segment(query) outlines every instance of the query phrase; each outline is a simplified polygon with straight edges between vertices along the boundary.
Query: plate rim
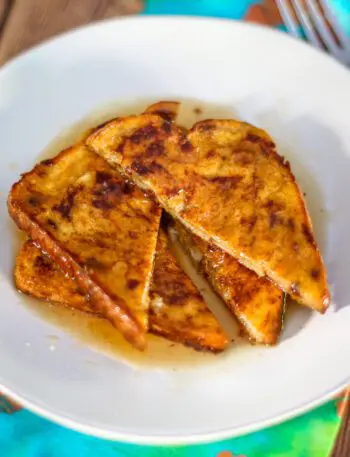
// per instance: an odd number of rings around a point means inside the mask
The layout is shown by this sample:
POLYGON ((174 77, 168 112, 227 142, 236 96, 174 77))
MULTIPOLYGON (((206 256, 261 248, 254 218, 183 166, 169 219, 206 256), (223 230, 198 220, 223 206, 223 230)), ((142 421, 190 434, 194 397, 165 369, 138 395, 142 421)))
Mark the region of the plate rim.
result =
POLYGON ((77 34, 97 28, 105 26, 109 26, 123 22, 148 22, 155 21, 184 22, 213 23, 224 24, 244 29, 259 30, 264 33, 279 36, 279 38, 292 42, 296 45, 301 47, 305 50, 308 49, 312 54, 316 53, 322 58, 348 73, 348 68, 329 54, 292 35, 282 30, 256 23, 244 21, 237 19, 232 19, 216 17, 197 16, 175 15, 160 14, 158 15, 147 14, 140 14, 103 19, 71 29, 52 37, 46 39, 34 46, 20 52, 16 55, 12 57, 0 67, 0 74, 8 70, 8 68, 17 64, 20 60, 25 59, 39 51, 43 48, 48 47, 59 41, 67 39, 77 34))
POLYGON ((134 434, 103 429, 93 425, 85 425, 73 419, 57 414, 34 403, 0 385, 0 394, 4 394, 30 411, 46 419, 59 425, 87 435, 107 440, 133 444, 153 446, 190 445, 211 443, 220 441, 245 435, 277 425, 307 413, 333 399, 348 387, 349 380, 345 380, 319 397, 307 402, 296 408, 289 409, 277 415, 258 421, 251 425, 249 424, 223 430, 189 435, 180 435, 174 436, 168 435, 134 434))
MULTIPOLYGON (((0 383, 0 392, 19 403, 25 408, 46 419, 84 434, 92 435, 104 439, 146 445, 172 445, 195 444, 217 441, 244 435, 275 425, 306 413, 330 400, 343 391, 349 385, 350 375, 348 378, 331 387, 321 395, 309 400, 298 406, 286 410, 278 414, 253 423, 227 429, 188 435, 145 435, 104 429, 94 425, 87 425, 38 405, 33 401, 26 399, 25 395, 17 394, 0 383)), ((37 45, 18 54, 0 67, 0 78, 5 73, 10 71, 24 60, 31 58, 38 52, 55 44, 60 41, 66 40, 77 34, 86 33, 95 28, 117 25, 121 22, 191 22, 207 24, 220 23, 243 29, 259 30, 266 34, 273 34, 281 40, 293 41, 295 45, 301 46, 305 51, 308 47, 311 54, 317 53, 322 59, 326 59, 331 65, 335 65, 348 73, 347 68, 342 64, 324 52, 280 30, 257 24, 231 19, 207 17, 176 15, 137 15, 113 18, 97 21, 87 25, 83 25, 48 39, 37 45)))

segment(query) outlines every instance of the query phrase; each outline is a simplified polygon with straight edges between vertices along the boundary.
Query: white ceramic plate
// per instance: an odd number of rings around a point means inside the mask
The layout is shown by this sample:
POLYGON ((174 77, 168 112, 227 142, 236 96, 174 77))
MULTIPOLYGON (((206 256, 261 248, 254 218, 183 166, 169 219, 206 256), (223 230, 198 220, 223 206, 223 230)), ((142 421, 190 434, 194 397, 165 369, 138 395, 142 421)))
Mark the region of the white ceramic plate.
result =
MULTIPOLYGON (((247 432, 293 416, 321 403, 348 383, 350 368, 350 216, 349 193, 350 165, 350 73, 330 58, 285 35, 262 28, 226 21, 173 18, 134 18, 101 23, 60 37, 25 54, 3 68, 0 73, 0 297, 0 383, 5 391, 34 411, 67 426, 103 437, 146 443, 193 442, 223 438, 247 432), (6 199, 9 188, 22 172, 30 168, 48 143, 68 127, 92 114, 80 127, 85 128, 99 118, 140 110, 148 100, 191 98, 186 106, 200 105, 204 111, 197 118, 211 116, 238 116, 268 130, 277 142, 280 152, 288 158, 306 196, 318 240, 327 265, 333 298, 331 309, 323 317, 300 308, 289 316, 281 343, 273 349, 237 345, 224 356, 187 365, 175 360, 166 366, 133 366, 95 351, 37 315, 13 287, 12 272, 14 257, 14 227, 7 216, 6 199)), ((62 143, 72 141, 74 135, 64 135, 62 143)))

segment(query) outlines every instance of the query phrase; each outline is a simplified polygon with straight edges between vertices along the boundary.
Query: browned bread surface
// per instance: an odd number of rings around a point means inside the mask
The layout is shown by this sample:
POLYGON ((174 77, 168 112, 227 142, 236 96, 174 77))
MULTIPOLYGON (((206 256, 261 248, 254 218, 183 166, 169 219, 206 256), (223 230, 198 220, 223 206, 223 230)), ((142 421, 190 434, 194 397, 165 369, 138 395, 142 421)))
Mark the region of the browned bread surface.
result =
POLYGON ((97 314, 96 310, 91 304, 89 298, 74 279, 69 278, 55 263, 36 246, 33 241, 27 240, 24 244, 16 258, 14 274, 16 288, 23 293, 30 295, 38 299, 45 300, 56 303, 88 313, 97 314))
POLYGON ((169 339, 183 343, 198 349, 206 349, 216 352, 223 350, 228 342, 216 319, 205 303, 198 289, 180 266, 171 251, 168 239, 162 228, 159 233, 152 284, 150 294, 150 316, 151 328, 153 332, 161 334, 169 339))
POLYGON ((176 120, 180 106, 180 103, 175 101, 161 101, 153 104, 147 107, 147 108, 144 113, 152 114, 156 114, 168 121, 172 121, 176 120))
POLYGON ((208 241, 212 242, 261 276, 266 275, 282 289, 300 302, 321 312, 325 311, 330 301, 326 278, 326 272, 314 237, 310 219, 301 193, 289 166, 277 153, 273 141, 267 133, 246 123, 230 120, 210 120, 198 122, 188 133, 174 124, 153 113, 114 120, 92 134, 87 140, 88 147, 102 156, 113 166, 120 169, 141 187, 152 193, 161 205, 195 234, 208 241))
MULTIPOLYGON (((198 290, 190 279, 181 268, 170 251, 165 233, 161 231, 158 239, 153 278, 150 291, 150 332, 163 336, 171 340, 191 346, 199 350, 209 350, 215 352, 223 350, 227 344, 227 340, 215 318, 205 304, 198 290)), ((65 306, 96 315, 96 310, 91 305, 89 298, 81 289, 75 280, 68 278, 53 261, 36 247, 32 241, 27 241, 22 248, 16 259, 15 276, 15 284, 20 291, 39 299, 61 304, 65 306)))
POLYGON ((19 228, 25 231, 60 267, 64 272, 75 279, 82 291, 89 296, 95 312, 101 314, 112 322, 132 344, 141 349, 145 344, 145 334, 148 328, 149 285, 151 277, 161 212, 160 208, 146 197, 140 189, 130 182, 126 181, 101 158, 88 150, 82 143, 62 152, 55 158, 43 161, 23 176, 21 180, 13 186, 8 199, 9 212, 19 228))
POLYGON ((281 332, 284 313, 284 293, 265 277, 260 277, 251 270, 240 264, 237 260, 215 245, 207 242, 197 236, 192 234, 181 224, 176 222, 175 229, 181 243, 192 258, 193 262, 204 275, 213 288, 223 300, 229 309, 236 317, 251 340, 263 344, 276 344, 281 332))

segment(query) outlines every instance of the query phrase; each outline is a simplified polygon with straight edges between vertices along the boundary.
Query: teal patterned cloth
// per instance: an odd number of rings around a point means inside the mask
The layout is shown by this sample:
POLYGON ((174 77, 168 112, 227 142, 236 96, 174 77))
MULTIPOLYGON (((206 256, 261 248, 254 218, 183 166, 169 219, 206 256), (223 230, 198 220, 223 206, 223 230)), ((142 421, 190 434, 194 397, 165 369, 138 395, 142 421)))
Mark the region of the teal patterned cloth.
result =
MULTIPOLYGON (((1 410, 5 411, 4 400, 0 399, 0 457, 7 457, 282 457, 325 457, 329 456, 340 422, 341 410, 345 400, 341 398, 333 401, 303 416, 274 427, 238 438, 204 445, 177 447, 148 447, 107 441, 87 436, 61 427, 24 410, 11 414, 1 414, 1 410)), ((145 2, 143 14, 173 14, 209 16, 250 20, 281 28, 282 26, 276 12, 271 10, 274 4, 271 0, 149 0, 145 2)), ((350 37, 350 0, 333 0, 334 11, 350 37)))
POLYGON ((148 0, 146 3, 144 13, 147 14, 172 14, 204 16, 209 16, 225 18, 243 18, 249 7, 259 2, 255 0, 229 0, 225 1, 219 0, 148 0))
POLYGON ((0 457, 175 457, 324 457, 328 457, 340 422, 336 400, 331 402, 303 416, 265 430, 233 439, 202 445, 167 447, 150 447, 112 442, 91 437, 66 429, 39 417, 25 410, 9 415, 0 413, 0 457))
MULTIPOLYGON (((161 14, 184 15, 206 16, 236 19, 246 19, 252 10, 258 11, 258 5, 262 11, 271 10, 275 8, 275 0, 182 0, 147 0, 145 3, 144 14, 161 14)), ((335 15, 339 22, 350 37, 350 0, 329 0, 335 15)), ((265 23, 279 28, 283 28, 282 24, 268 24, 269 18, 267 18, 265 23)), ((257 13, 255 22, 262 22, 257 13)))
POLYGON ((334 10, 338 19, 340 23, 346 31, 348 36, 350 37, 350 1, 348 0, 333 0, 333 4, 334 10))

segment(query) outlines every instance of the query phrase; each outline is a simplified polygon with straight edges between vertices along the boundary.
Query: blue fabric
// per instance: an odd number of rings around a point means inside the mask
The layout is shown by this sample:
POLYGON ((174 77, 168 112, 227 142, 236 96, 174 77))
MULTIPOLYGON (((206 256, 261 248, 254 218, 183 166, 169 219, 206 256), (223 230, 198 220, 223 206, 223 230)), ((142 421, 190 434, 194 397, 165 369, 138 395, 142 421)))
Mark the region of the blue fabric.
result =
POLYGON ((337 416, 334 401, 329 403, 303 416, 283 424, 255 433, 233 439, 203 445, 168 447, 150 447, 119 443, 91 437, 59 426, 25 410, 9 415, 0 413, 0 457, 7 457, 178 457, 293 457, 328 457, 339 420, 337 416))
POLYGON ((186 15, 209 16, 225 18, 243 18, 250 6, 261 2, 254 0, 186 0, 148 0, 145 5, 144 12, 146 14, 159 14, 186 15))

